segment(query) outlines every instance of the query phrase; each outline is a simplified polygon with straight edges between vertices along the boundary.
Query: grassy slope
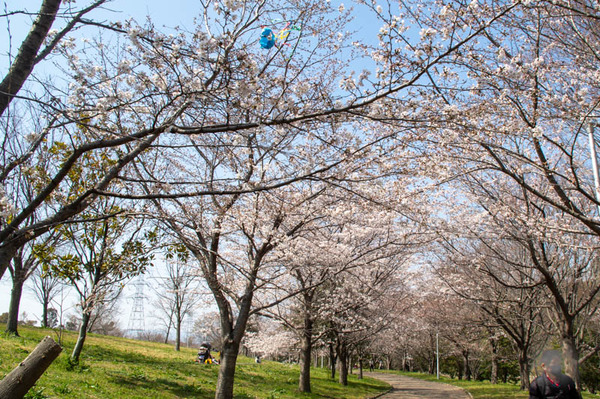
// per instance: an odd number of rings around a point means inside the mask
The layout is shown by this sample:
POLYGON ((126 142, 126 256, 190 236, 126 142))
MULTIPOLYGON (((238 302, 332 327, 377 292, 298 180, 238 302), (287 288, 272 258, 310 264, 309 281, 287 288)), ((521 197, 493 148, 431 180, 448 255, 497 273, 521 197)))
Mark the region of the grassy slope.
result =
MULTIPOLYGON (((217 379, 218 365, 200 365, 193 362, 197 352, 197 348, 184 348, 177 353, 168 345, 90 334, 86 341, 79 366, 69 372, 67 360, 76 340, 75 333, 65 332, 63 336, 63 352, 40 379, 29 394, 29 398, 125 398, 129 399, 214 398, 214 388, 217 379)), ((329 379, 326 370, 312 369, 312 394, 302 394, 297 391, 299 367, 266 361, 257 365, 251 359, 240 357, 237 366, 234 395, 235 399, 266 398, 360 398, 370 397, 387 389, 387 384, 371 379, 358 380, 351 374, 348 387, 344 387, 329 379)), ((20 337, 13 337, 4 335, 0 337, 0 378, 2 378, 30 353, 44 336, 49 335, 58 340, 54 331, 35 328, 20 327, 20 337)))
MULTIPOLYGON (((529 397, 528 393, 520 390, 517 384, 504 384, 502 383, 493 385, 485 381, 470 381, 453 379, 445 377, 440 377, 440 382, 458 386, 467 390, 472 395, 474 399, 508 399, 517 398, 526 399, 529 397)), ((432 381, 438 381, 435 375, 420 373, 415 373, 401 372, 402 375, 432 381)), ((598 398, 600 396, 584 392, 583 397, 586 399, 598 398)))

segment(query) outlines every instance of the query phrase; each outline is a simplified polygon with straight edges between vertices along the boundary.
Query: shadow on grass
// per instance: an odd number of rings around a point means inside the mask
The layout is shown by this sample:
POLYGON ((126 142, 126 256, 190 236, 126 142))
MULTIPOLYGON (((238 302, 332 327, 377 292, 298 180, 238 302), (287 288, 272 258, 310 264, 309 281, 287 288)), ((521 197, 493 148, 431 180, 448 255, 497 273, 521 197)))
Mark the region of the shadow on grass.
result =
POLYGON ((210 399, 214 398, 215 393, 214 389, 210 390, 194 384, 187 384, 163 378, 153 379, 149 379, 141 377, 119 376, 115 375, 111 379, 113 383, 123 387, 123 391, 134 391, 145 390, 156 393, 164 392, 168 392, 179 398, 192 398, 210 399))

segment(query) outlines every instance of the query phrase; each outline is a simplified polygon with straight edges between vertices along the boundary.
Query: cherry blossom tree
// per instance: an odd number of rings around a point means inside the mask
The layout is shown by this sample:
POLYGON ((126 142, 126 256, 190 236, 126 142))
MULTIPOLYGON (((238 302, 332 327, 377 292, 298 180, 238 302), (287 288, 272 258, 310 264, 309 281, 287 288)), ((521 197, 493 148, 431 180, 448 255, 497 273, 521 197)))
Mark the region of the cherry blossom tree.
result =
MULTIPOLYGON (((0 235, 0 276, 20 246, 83 211, 101 195, 114 195, 135 198, 159 195, 126 190, 117 184, 108 189, 112 180, 131 181, 130 162, 150 148, 178 145, 170 134, 196 139, 207 134, 218 135, 224 145, 234 145, 237 133, 264 127, 272 130, 277 141, 277 128, 295 128, 296 133, 310 131, 315 124, 338 124, 359 112, 373 121, 385 120, 394 112, 385 99, 407 90, 429 74, 429 70, 481 34, 501 16, 507 14, 515 5, 499 6, 491 15, 432 47, 430 37, 426 35, 404 51, 394 44, 399 41, 409 41, 410 37, 393 7, 369 9, 384 24, 376 47, 355 41, 352 50, 344 26, 353 10, 317 2, 272 4, 264 2, 235 3, 214 1, 203 5, 204 22, 188 33, 181 31, 171 35, 158 32, 152 24, 141 26, 131 21, 124 23, 113 21, 103 24, 83 19, 83 15, 103 3, 99 1, 72 14, 66 28, 53 37, 47 50, 29 51, 23 64, 32 65, 32 53, 42 56, 52 49, 63 61, 56 64, 60 75, 44 83, 42 94, 18 99, 31 108, 29 112, 39 124, 28 123, 34 134, 23 134, 15 117, 2 119, 6 128, 5 153, 3 214, 7 216, 0 235), (259 24, 281 16, 300 19, 304 27, 293 42, 266 53, 254 45, 259 24), (93 181, 77 181, 79 187, 69 178, 70 172, 89 165, 83 158, 88 153, 101 153, 107 161, 93 181), (85 23, 109 31, 115 35, 87 37, 81 45, 66 34, 76 25, 85 23), (379 66, 374 80, 366 71, 356 78, 345 54, 353 54, 379 66), (30 200, 11 200, 18 197, 18 178, 23 174, 34 174, 37 179, 36 189, 30 200), (59 199, 52 208, 45 205, 50 196, 59 199), (30 225, 24 224, 34 213, 37 221, 30 225), (160 136, 169 136, 164 142, 156 142, 160 136), (43 169, 36 164, 42 159, 43 169)), ((316 175, 341 160, 330 159, 330 163, 314 164, 312 168, 301 167, 289 175, 273 178, 260 187, 234 187, 238 192, 269 188, 316 175)), ((232 188, 224 184, 183 192, 164 192, 169 185, 153 181, 162 196, 208 195, 215 192, 228 195, 232 188)), ((408 120, 415 107, 408 94, 394 101, 408 120)), ((55 11, 39 14, 48 20, 31 30, 47 36, 55 11)), ((24 78, 31 69, 14 64, 24 78)), ((44 5, 57 7, 59 2, 46 1, 44 5)), ((339 145, 333 140, 328 140, 330 146, 339 145)))
POLYGON ((517 243, 494 237, 492 230, 484 231, 485 236, 472 232, 470 240, 461 239, 446 241, 445 246, 448 255, 442 257, 436 269, 436 273, 454 293, 465 299, 474 303, 481 311, 482 318, 489 318, 490 328, 500 327, 513 344, 518 355, 521 380, 521 389, 528 389, 531 361, 547 342, 547 319, 544 315, 547 309, 546 298, 543 285, 539 284, 535 267, 530 263, 527 251, 517 243))
POLYGON ((161 277, 157 276, 159 286, 154 289, 157 296, 157 307, 162 314, 163 318, 167 318, 169 326, 173 325, 175 329, 175 350, 180 351, 182 326, 184 318, 191 316, 195 307, 198 303, 200 299, 199 290, 199 280, 194 268, 186 260, 180 259, 170 259, 165 262, 165 267, 166 275, 161 277))
MULTIPOLYGON (((517 348, 521 370, 521 385, 526 388, 529 376, 529 360, 544 341, 535 337, 557 333, 563 347, 567 373, 578 379, 579 356, 576 330, 583 327, 598 307, 598 281, 596 277, 595 252, 591 243, 594 239, 584 231, 564 227, 559 222, 563 214, 522 188, 511 179, 499 177, 492 179, 486 172, 481 171, 465 173, 468 178, 461 179, 465 203, 470 200, 471 205, 455 211, 461 226, 448 227, 452 238, 446 238, 444 245, 451 254, 441 272, 450 287, 465 298, 472 299, 503 328, 517 348), (463 220, 470 220, 471 224, 465 229, 463 220), (482 279, 489 282, 482 286, 478 284, 482 279), (548 329, 551 320, 553 329, 548 329), (547 313, 551 318, 542 317, 547 313)), ((549 192, 553 189, 537 181, 536 190, 549 192)))
MULTIPOLYGON (((0 83, 0 115, 4 114, 10 104, 17 95, 31 74, 36 65, 45 60, 67 34, 83 24, 93 22, 89 20, 85 20, 84 16, 104 4, 107 0, 98 0, 79 10, 69 6, 61 11, 61 0, 43 0, 39 10, 28 34, 21 44, 15 57, 10 66, 9 70, 0 83), (58 17, 65 20, 64 26, 60 26, 60 30, 50 32, 58 17)), ((3 17, 19 14, 29 14, 25 9, 11 10, 3 17)))
MULTIPOLYGON (((527 285, 544 284, 550 300, 542 306, 549 306, 562 343, 567 372, 577 378, 578 354, 573 321, 579 317, 584 321, 596 306, 595 251, 591 243, 598 235, 597 199, 590 164, 589 141, 584 134, 588 125, 596 115, 598 88, 595 66, 598 50, 597 30, 598 10, 587 3, 525 3, 519 12, 501 17, 484 34, 457 53, 457 63, 465 67, 452 70, 431 69, 440 89, 423 93, 428 104, 436 104, 429 109, 430 125, 420 131, 423 153, 429 154, 430 164, 436 165, 423 173, 438 181, 451 182, 467 174, 472 179, 468 187, 478 186, 476 194, 486 199, 475 202, 480 208, 471 214, 473 222, 479 224, 477 212, 483 217, 487 212, 496 223, 490 236, 506 238, 518 243, 530 259, 524 267, 535 268, 527 285), (568 292, 577 292, 576 305, 568 292)), ((440 20, 431 21, 442 27, 444 18, 459 18, 467 23, 478 18, 479 10, 497 5, 483 2, 465 8, 453 3, 444 5, 440 20)))

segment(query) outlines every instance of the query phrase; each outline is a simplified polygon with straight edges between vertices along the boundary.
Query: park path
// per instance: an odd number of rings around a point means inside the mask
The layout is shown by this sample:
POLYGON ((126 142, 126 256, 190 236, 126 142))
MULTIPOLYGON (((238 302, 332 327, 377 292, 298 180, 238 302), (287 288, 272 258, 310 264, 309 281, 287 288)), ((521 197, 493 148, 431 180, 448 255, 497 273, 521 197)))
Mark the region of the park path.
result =
POLYGON ((400 375, 374 372, 365 372, 364 375, 373 378, 379 379, 389 383, 392 387, 391 391, 376 398, 387 399, 419 399, 423 398, 428 399, 468 399, 473 398, 464 390, 457 387, 442 383, 421 380, 400 375))

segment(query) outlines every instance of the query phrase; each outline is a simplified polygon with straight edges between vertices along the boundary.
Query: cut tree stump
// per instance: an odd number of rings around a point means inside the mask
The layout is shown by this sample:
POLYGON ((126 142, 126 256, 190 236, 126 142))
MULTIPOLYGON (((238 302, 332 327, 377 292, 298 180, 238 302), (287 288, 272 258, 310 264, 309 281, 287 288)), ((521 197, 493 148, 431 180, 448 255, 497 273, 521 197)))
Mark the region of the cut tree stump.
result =
POLYGON ((0 383, 0 398, 22 399, 25 395, 62 351, 62 349, 49 335, 42 340, 23 362, 22 362, 5 377, 0 383))

